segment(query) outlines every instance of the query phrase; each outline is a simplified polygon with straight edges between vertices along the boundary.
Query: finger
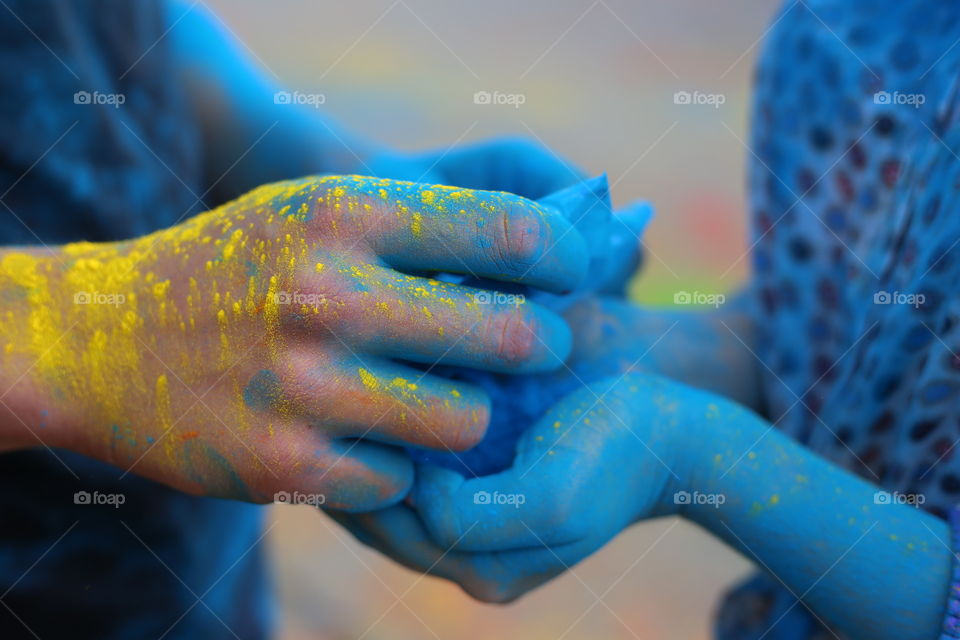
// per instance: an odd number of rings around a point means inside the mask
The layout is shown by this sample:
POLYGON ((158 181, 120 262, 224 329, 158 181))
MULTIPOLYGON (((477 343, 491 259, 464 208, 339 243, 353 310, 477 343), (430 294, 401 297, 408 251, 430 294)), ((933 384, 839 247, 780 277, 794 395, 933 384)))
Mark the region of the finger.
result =
POLYGON ((623 472, 614 465, 604 464, 610 455, 606 448, 610 445, 608 411, 597 406, 594 395, 577 392, 565 398, 521 437, 513 465, 502 473, 476 478, 465 478, 450 470, 418 464, 416 481, 411 495, 430 533, 442 546, 455 544, 460 551, 486 551, 572 543, 586 537, 594 523, 582 516, 602 497, 595 481, 597 477, 602 479, 601 487, 619 487, 617 474, 623 472))
MULTIPOLYGON (((557 552, 545 549, 497 554, 482 554, 466 553, 442 548, 434 542, 413 510, 405 505, 397 505, 389 508, 367 513, 348 514, 329 511, 329 515, 348 530, 358 541, 382 553, 392 560, 416 572, 429 574, 452 581, 473 597, 484 602, 502 603, 512 601, 530 589, 561 573, 567 566, 557 560, 557 552)), ((567 554, 569 550, 559 549, 559 554, 567 554)))
POLYGON ((498 372, 526 373, 550 370, 560 366, 569 353, 571 338, 568 326, 558 315, 520 296, 490 292, 436 280, 401 274, 388 268, 368 264, 324 268, 321 272, 303 273, 299 281, 310 291, 343 291, 327 300, 316 293, 317 305, 294 305, 298 320, 310 331, 327 330, 367 352, 424 363, 457 365, 498 372))
POLYGON ((398 504, 382 510, 364 513, 348 513, 329 511, 329 515, 351 533, 358 541, 383 553, 395 561, 415 571, 422 572, 430 571, 434 575, 453 580, 463 579, 467 577, 458 566, 459 553, 447 553, 430 538, 416 514, 408 505, 398 504))
POLYGON ((425 465, 417 465, 416 480, 413 491, 415 504, 430 534, 443 547, 454 547, 459 551, 484 552, 570 543, 577 539, 563 526, 562 515, 546 482, 538 476, 541 483, 527 482, 515 468, 490 476, 468 479, 451 470, 425 465))
POLYGON ((453 272, 521 283, 556 292, 572 291, 585 277, 589 260, 584 238, 557 212, 514 194, 360 177, 343 177, 339 186, 342 196, 336 196, 338 184, 325 183, 326 191, 322 201, 332 212, 317 223, 336 226, 347 222, 363 229, 366 242, 387 263, 400 270, 453 272))
POLYGON ((348 511, 366 511, 383 508, 399 503, 407 496, 413 480, 413 466, 403 450, 376 443, 357 441, 347 442, 318 438, 307 430, 299 433, 286 433, 278 436, 284 450, 276 478, 264 479, 273 483, 273 502, 307 504, 348 511))
POLYGON ((567 570, 591 553, 595 548, 588 542, 580 542, 549 548, 540 548, 492 553, 473 553, 444 549, 435 543, 414 510, 405 505, 397 505, 383 510, 357 514, 330 512, 331 517, 348 530, 360 542, 377 550, 393 560, 415 571, 441 577, 457 583, 470 595, 484 602, 509 602, 567 570))
POLYGON ((484 391, 472 385, 425 374, 413 368, 371 356, 358 357, 348 351, 335 358, 319 360, 310 350, 290 354, 288 371, 282 382, 262 371, 249 382, 244 393, 248 406, 255 408, 264 404, 259 398, 272 393, 275 397, 270 404, 275 410, 308 418, 310 423, 337 437, 367 438, 389 444, 400 444, 453 452, 469 449, 482 439, 489 421, 490 409, 489 399, 484 391), (278 385, 271 393, 271 385, 278 385))

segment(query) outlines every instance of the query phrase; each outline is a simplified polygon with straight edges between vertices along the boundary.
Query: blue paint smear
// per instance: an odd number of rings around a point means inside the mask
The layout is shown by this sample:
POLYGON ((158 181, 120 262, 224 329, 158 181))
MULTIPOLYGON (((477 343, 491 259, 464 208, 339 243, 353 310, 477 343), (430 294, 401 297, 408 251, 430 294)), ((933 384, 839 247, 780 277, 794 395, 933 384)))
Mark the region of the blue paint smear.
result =
POLYGON ((255 373, 243 390, 243 398, 246 405, 251 409, 259 411, 270 409, 278 403, 281 397, 281 384, 277 375, 272 371, 265 369, 255 373))

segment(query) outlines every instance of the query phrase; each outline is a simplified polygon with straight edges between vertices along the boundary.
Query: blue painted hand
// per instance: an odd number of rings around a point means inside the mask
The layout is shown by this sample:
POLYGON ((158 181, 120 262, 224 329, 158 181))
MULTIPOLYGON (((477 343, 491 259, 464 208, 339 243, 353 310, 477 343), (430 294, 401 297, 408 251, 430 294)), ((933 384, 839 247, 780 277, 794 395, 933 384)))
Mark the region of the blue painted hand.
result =
POLYGON ((507 602, 556 576, 600 548, 624 528, 641 519, 678 512, 674 494, 683 487, 692 433, 713 401, 713 396, 658 377, 631 374, 594 383, 564 398, 521 438, 513 466, 497 475, 468 479, 443 468, 421 466, 411 503, 348 518, 334 515, 364 542, 379 549, 409 567, 454 580, 478 600, 507 602))

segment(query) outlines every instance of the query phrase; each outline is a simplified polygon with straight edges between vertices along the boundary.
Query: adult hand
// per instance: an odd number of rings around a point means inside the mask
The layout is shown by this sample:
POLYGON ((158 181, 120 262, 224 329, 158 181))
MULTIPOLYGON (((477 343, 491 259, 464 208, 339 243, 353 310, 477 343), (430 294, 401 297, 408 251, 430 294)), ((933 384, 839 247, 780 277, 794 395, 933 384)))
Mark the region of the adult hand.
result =
MULTIPOLYGON (((267 185, 181 225, 127 243, 70 245, 50 251, 0 251, 0 284, 9 312, 0 332, 7 347, 3 375, 16 383, 4 400, 34 433, 43 425, 43 442, 76 450, 191 493, 265 502, 279 493, 301 492, 333 508, 362 510, 393 504, 408 493, 413 464, 391 443, 458 451, 475 444, 483 434, 490 405, 482 390, 446 381, 390 359, 461 365, 494 371, 536 372, 558 366, 569 350, 569 330, 558 316, 534 305, 477 304, 475 290, 410 274, 444 271, 511 280, 559 292, 577 285, 587 267, 583 240, 557 215, 519 196, 369 178, 332 176, 267 185)), ((35 443, 27 431, 14 424, 7 429, 20 447, 35 443)))

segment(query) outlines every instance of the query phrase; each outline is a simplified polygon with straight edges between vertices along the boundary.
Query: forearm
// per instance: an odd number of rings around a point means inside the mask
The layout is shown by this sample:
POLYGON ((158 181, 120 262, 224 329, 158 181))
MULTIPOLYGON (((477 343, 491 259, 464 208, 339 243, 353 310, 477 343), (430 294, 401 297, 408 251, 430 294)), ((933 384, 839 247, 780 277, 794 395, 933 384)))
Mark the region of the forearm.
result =
POLYGON ((369 174, 367 167, 382 150, 380 146, 343 131, 323 118, 317 98, 300 105, 275 100, 279 82, 257 65, 207 9, 178 1, 170 3, 169 22, 177 24, 170 33, 174 54, 193 109, 199 120, 203 142, 208 186, 214 189, 208 205, 233 197, 264 183, 318 173, 369 174))
MULTIPOLYGON (((30 365, 26 358, 13 358, 8 355, 3 358, 3 363, 0 367, 0 452, 9 451, 38 446, 62 446, 62 430, 54 427, 55 423, 51 420, 49 405, 41 391, 27 375, 30 369, 30 365)), ((7 312, 10 308, 3 304, 3 313, 7 312)))
POLYGON ((683 513, 762 565, 825 621, 854 638, 891 639, 917 638, 921 640, 937 638, 946 603, 951 569, 950 531, 946 522, 909 505, 877 496, 877 488, 851 473, 837 467, 781 434, 755 415, 726 403, 708 408, 700 447, 686 491, 692 496, 683 513))
POLYGON ((592 300, 576 307, 567 316, 578 335, 572 358, 576 373, 585 378, 595 371, 601 376, 630 372, 646 372, 665 376, 695 387, 723 395, 751 408, 759 409, 758 363, 752 352, 752 318, 748 311, 745 299, 741 296, 718 308, 705 311, 692 311, 643 307, 627 301, 609 298, 592 300))

